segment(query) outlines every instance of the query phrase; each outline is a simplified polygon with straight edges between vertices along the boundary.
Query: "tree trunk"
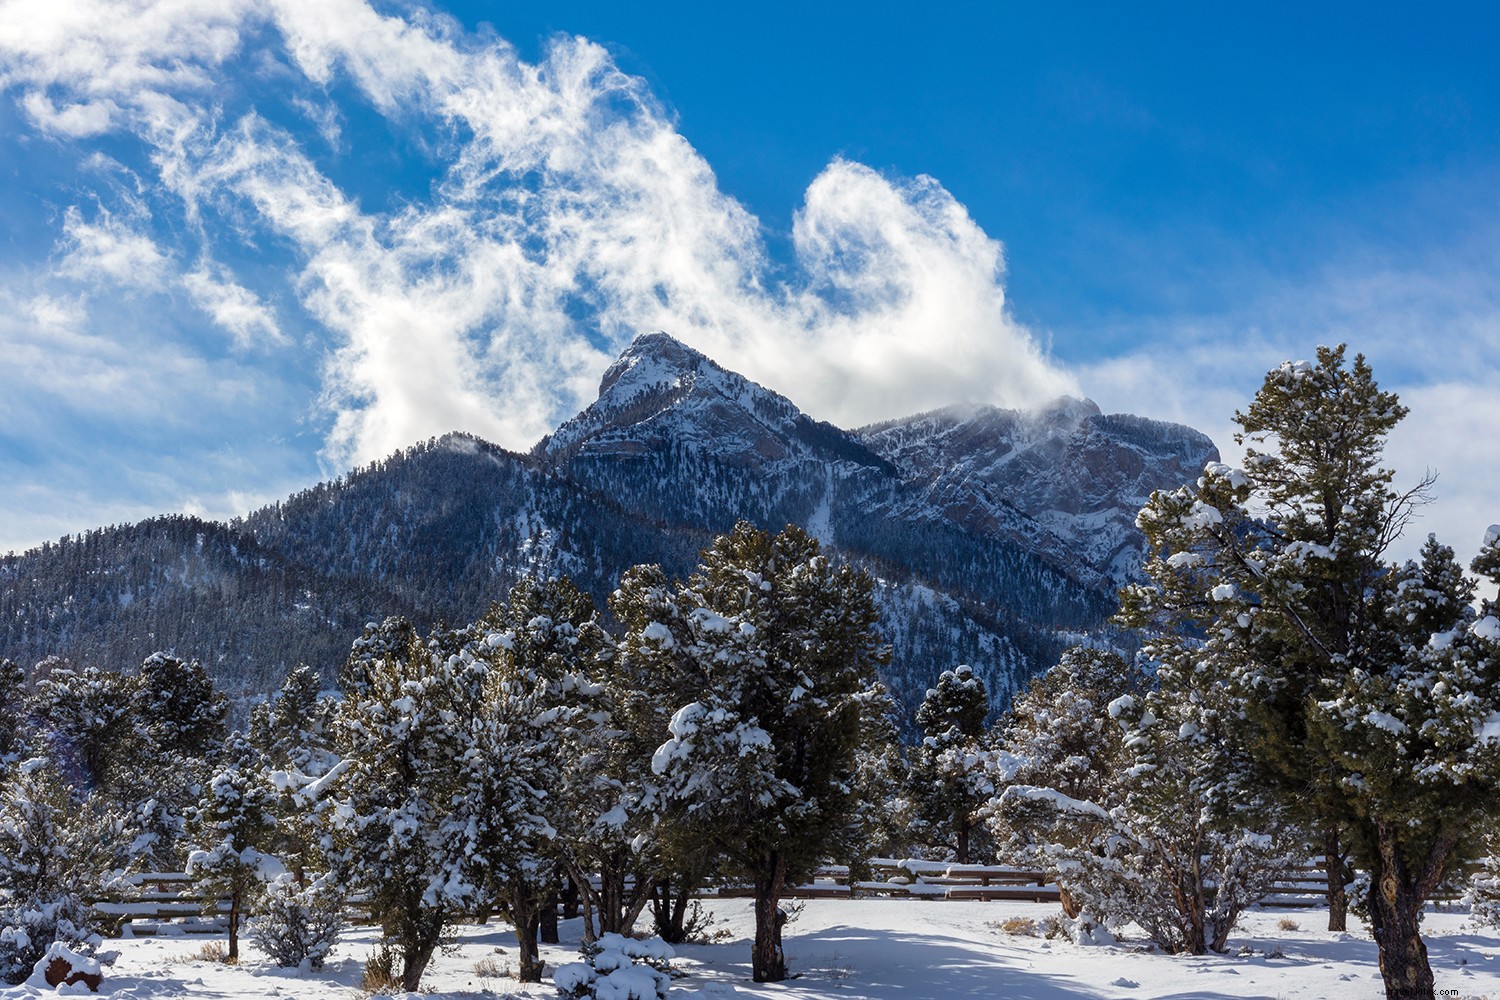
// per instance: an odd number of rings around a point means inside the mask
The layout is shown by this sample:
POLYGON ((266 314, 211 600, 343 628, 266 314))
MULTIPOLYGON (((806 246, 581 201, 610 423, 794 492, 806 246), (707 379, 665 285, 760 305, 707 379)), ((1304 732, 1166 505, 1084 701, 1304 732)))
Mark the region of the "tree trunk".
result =
POLYGON ((1388 1000, 1434 997, 1435 984, 1425 944, 1420 935, 1420 920, 1425 894, 1405 863, 1394 837, 1384 829, 1380 829, 1378 858, 1369 893, 1369 910, 1373 934, 1378 947, 1380 967, 1388 1000))
POLYGON ((541 943, 559 944, 558 907, 558 895, 555 885, 542 904, 539 916, 539 939, 541 943))
POLYGON ((597 940, 597 933, 595 927, 592 889, 585 883, 580 883, 580 889, 579 898, 581 902, 582 914, 582 924, 581 939, 583 943, 592 943, 597 940))
POLYGON ((755 938, 752 950, 752 974, 754 982, 780 982, 786 978, 787 972, 782 944, 782 928, 787 915, 778 907, 786 876, 786 858, 779 852, 773 852, 762 860, 761 870, 757 874, 755 884, 755 938))
POLYGON ((690 896, 690 883, 685 879, 674 888, 670 879, 662 879, 655 882, 652 893, 652 904, 655 933, 669 944, 680 944, 686 940, 685 919, 690 896))
POLYGON ((539 956, 538 939, 540 909, 537 899, 528 886, 518 879, 511 893, 511 918, 514 924, 518 948, 518 978, 520 982, 541 983, 544 965, 539 956))
POLYGON ((562 900, 562 919, 576 919, 579 915, 579 889, 571 873, 564 877, 562 900))
POLYGON ((955 856, 957 864, 969 864, 970 827, 966 820, 960 818, 957 832, 955 856))
POLYGON ((1063 883, 1058 881, 1059 901, 1065 916, 1071 919, 1077 919, 1081 913, 1081 906, 1063 883))
POLYGON ((1345 887, 1347 880, 1346 851, 1340 841, 1339 833, 1336 828, 1330 827, 1325 831, 1324 849, 1327 895, 1329 907, 1328 930, 1342 932, 1347 930, 1348 899, 1345 887))
POLYGON ((628 936, 633 935, 635 924, 646 905, 653 896, 654 879, 642 873, 636 873, 634 889, 628 900, 626 908, 622 918, 622 933, 628 936))
POLYGON ((447 916, 442 909, 428 909, 421 907, 418 896, 408 896, 406 913, 397 918, 396 941, 402 962, 401 978, 403 990, 415 993, 419 988, 421 979, 441 939, 447 916))
POLYGON ((230 907, 228 915, 228 950, 226 962, 230 964, 236 964, 239 960, 239 937, 238 933, 240 920, 241 892, 237 889, 232 891, 229 898, 230 902, 230 907))

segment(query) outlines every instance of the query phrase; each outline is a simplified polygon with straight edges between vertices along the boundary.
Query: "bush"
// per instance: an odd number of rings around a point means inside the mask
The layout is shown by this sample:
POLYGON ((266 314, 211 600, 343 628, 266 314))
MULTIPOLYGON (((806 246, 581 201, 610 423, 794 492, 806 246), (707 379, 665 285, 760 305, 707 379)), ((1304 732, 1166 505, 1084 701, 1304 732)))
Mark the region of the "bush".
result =
POLYGON ((389 943, 382 942, 366 961, 359 987, 366 994, 400 992, 402 986, 400 978, 395 971, 399 956, 389 943))
POLYGON ((321 879, 301 887, 288 875, 283 875, 267 884, 263 895, 257 905, 257 915, 249 921, 247 933, 251 940, 279 966, 288 968, 305 966, 312 970, 319 970, 346 925, 342 915, 342 900, 321 879))
POLYGON ((619 934, 607 933, 591 944, 585 944, 583 950, 584 961, 561 966, 553 976, 560 996, 566 1000, 665 1000, 670 986, 670 960, 675 956, 672 948, 657 937, 642 941, 626 938, 619 934))
POLYGON ((61 942, 72 948, 90 953, 98 940, 89 924, 87 908, 75 894, 65 894, 46 900, 38 899, 9 903, 0 908, 0 980, 14 985, 25 980, 53 942, 61 942))

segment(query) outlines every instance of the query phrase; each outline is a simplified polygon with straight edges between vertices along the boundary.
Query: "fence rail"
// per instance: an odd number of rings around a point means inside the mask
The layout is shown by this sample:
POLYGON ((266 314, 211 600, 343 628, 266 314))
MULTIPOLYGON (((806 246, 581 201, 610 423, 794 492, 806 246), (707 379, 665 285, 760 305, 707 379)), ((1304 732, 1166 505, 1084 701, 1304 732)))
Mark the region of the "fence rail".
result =
MULTIPOLYGON (((1060 888, 1041 871, 1004 866, 950 864, 912 859, 874 858, 866 865, 870 878, 853 879, 848 866, 824 866, 815 870, 809 882, 785 888, 784 897, 795 899, 836 898, 902 898, 906 899, 1058 902, 1060 888)), ((130 875, 115 889, 91 900, 91 907, 118 936, 224 934, 227 930, 228 900, 217 900, 210 907, 197 892, 192 877, 183 872, 156 872, 130 875)), ((1289 869, 1259 905, 1291 908, 1327 905, 1327 878, 1319 862, 1289 869)), ((721 898, 743 898, 754 894, 748 885, 722 884, 705 888, 699 895, 721 898)), ((349 915, 356 922, 367 922, 370 918, 362 896, 348 899, 349 915)), ((1461 888, 1448 887, 1433 895, 1434 901, 1451 901, 1463 894, 1461 888)))

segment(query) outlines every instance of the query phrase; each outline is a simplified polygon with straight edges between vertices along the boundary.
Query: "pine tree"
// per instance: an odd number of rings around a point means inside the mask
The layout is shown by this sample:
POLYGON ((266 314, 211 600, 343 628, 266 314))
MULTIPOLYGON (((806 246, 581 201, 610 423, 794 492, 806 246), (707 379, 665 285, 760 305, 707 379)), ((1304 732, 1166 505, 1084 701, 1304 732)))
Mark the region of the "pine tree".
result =
POLYGON ((476 624, 475 632, 492 676, 516 684, 535 700, 526 731, 517 731, 514 737, 526 740, 534 770, 532 780, 544 799, 540 810, 554 836, 526 865, 510 865, 503 880, 521 951, 520 971, 524 981, 541 981, 541 964, 535 948, 539 922, 548 909, 554 915, 560 870, 564 867, 596 906, 602 931, 621 932, 645 904, 650 883, 635 885, 636 900, 628 899, 625 886, 630 856, 629 842, 613 822, 619 789, 602 771, 612 738, 609 702, 603 682, 613 658, 613 644, 601 625, 592 599, 566 578, 524 578, 476 624), (601 887, 595 892, 587 878, 593 870, 601 874, 601 887))
POLYGON ((147 753, 135 710, 136 682, 121 673, 90 667, 76 670, 62 661, 52 660, 41 666, 45 670, 35 681, 27 706, 28 714, 35 719, 48 754, 64 778, 83 791, 111 791, 147 753))
POLYGON ((15 983, 23 981, 54 940, 87 951, 98 928, 84 900, 108 885, 123 853, 122 823, 72 796, 62 776, 43 758, 33 758, 20 766, 0 799, 0 981, 15 983))
MULTIPOLYGON (((998 753, 993 764, 997 795, 1009 784, 1050 788, 1071 799, 1097 803, 1113 801, 1119 776, 1128 768, 1124 729, 1108 711, 1121 697, 1143 698, 1149 681, 1137 665, 1114 651, 1078 646, 1066 651, 1055 666, 1036 678, 1016 698, 1003 721, 998 753)), ((1000 856, 1016 864, 1038 867, 1059 885, 1063 910, 1070 919, 1080 917, 1082 907, 1069 888, 1071 882, 1060 857, 1038 849, 1026 830, 1013 829, 992 803, 987 815, 1000 856)), ((1081 838, 1062 847, 1074 851, 1083 844, 1081 838)), ((1058 830, 1066 841, 1067 830, 1058 830)))
POLYGON ((371 913, 381 926, 386 943, 400 955, 402 987, 414 991, 452 919, 477 897, 462 831, 471 814, 462 809, 467 791, 463 766, 478 754, 461 722, 474 716, 460 662, 455 664, 427 642, 403 619, 390 619, 364 630, 341 674, 345 697, 334 725, 334 745, 342 760, 322 779, 320 813, 328 827, 329 858, 339 882, 368 895, 371 913))
POLYGON ((142 737, 155 753, 193 759, 211 758, 223 742, 226 734, 227 703, 223 695, 216 691, 207 671, 195 660, 189 662, 167 653, 157 652, 146 658, 133 687, 134 707, 142 737))
POLYGON ((877 619, 869 577, 846 566, 836 566, 821 553, 817 541, 792 525, 774 537, 742 522, 704 553, 702 567, 677 594, 671 640, 687 648, 679 698, 693 698, 675 711, 668 726, 672 737, 657 750, 651 767, 662 780, 667 821, 719 851, 730 871, 754 883, 756 929, 751 968, 755 981, 782 981, 787 973, 781 942, 783 916, 778 905, 787 880, 806 877, 844 828, 853 810, 863 713, 869 708, 876 666, 889 656, 874 630, 877 619))
POLYGON ((1344 849, 1372 875, 1367 904, 1389 996, 1430 995, 1434 984, 1418 925, 1422 903, 1448 872, 1478 849, 1472 840, 1500 803, 1500 748, 1482 738, 1486 718, 1500 709, 1500 661, 1486 653, 1488 639, 1468 606, 1469 587, 1447 549, 1431 542, 1417 565, 1397 567, 1384 558, 1428 485, 1400 494, 1391 487, 1395 475, 1379 465, 1385 437, 1406 412, 1394 395, 1380 390, 1362 356, 1347 366, 1343 348, 1320 348, 1316 364, 1290 362, 1271 372, 1247 412, 1235 415, 1247 447, 1244 469, 1211 464, 1195 487, 1154 495, 1138 519, 1154 552, 1146 567, 1149 583, 1125 590, 1121 620, 1146 632, 1146 653, 1204 690, 1223 689, 1230 698, 1224 737, 1254 764, 1253 780, 1271 783, 1304 824, 1321 832, 1334 882, 1344 849))
POLYGON ((918 837, 927 844, 943 847, 960 864, 969 864, 975 855, 974 846, 988 854, 981 813, 994 791, 989 772, 989 755, 984 722, 989 710, 989 697, 983 683, 966 664, 942 673, 935 688, 929 688, 916 716, 924 738, 913 750, 909 792, 916 808, 918 837), (970 844, 977 836, 981 845, 970 844))
POLYGON ((277 692, 252 708, 249 729, 250 741, 272 767, 295 770, 305 776, 316 777, 326 772, 333 762, 328 742, 335 702, 321 695, 321 680, 314 668, 300 665, 288 672, 277 692))
POLYGON ((1068 889, 1068 906, 1086 922, 1096 919, 1113 928, 1134 920, 1166 951, 1198 954, 1223 950, 1241 912, 1263 895, 1287 862, 1278 838, 1274 807, 1242 780, 1244 761, 1223 751, 1224 692, 1198 690, 1164 663, 1153 688, 1113 654, 1074 650, 1016 706, 1019 716, 1008 726, 1006 752, 1000 755, 997 784, 1006 785, 996 805, 997 825, 1018 857, 1056 874, 1068 889))
POLYGON ((211 776, 189 824, 190 835, 202 846, 188 855, 188 870, 208 904, 215 906, 220 899, 228 898, 228 961, 238 961, 240 924, 248 903, 267 881, 281 872, 281 863, 266 851, 274 834, 276 819, 272 811, 274 795, 252 751, 247 746, 211 776))
POLYGON ((8 659, 0 658, 0 793, 2 793, 12 771, 20 762, 26 747, 33 737, 26 719, 25 690, 25 673, 19 665, 8 659))
POLYGON ((613 723, 617 737, 605 769, 620 784, 621 834, 631 834, 631 843, 651 885, 654 932, 670 943, 681 943, 687 938, 690 909, 694 894, 713 872, 717 859, 709 845, 686 829, 658 822, 662 806, 660 780, 649 769, 653 753, 660 746, 681 693, 680 678, 695 676, 690 626, 678 604, 675 590, 660 565, 638 565, 624 572, 609 605, 623 629, 616 662, 606 682, 614 712, 613 723))

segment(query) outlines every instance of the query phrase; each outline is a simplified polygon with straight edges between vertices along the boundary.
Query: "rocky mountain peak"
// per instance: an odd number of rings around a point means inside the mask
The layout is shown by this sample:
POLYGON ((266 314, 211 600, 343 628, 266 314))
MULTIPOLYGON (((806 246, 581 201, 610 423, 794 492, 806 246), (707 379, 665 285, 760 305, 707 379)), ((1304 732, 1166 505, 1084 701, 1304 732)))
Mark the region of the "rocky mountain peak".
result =
POLYGON ((533 454, 564 464, 581 455, 619 458, 671 447, 709 452, 731 465, 758 468, 783 459, 815 454, 826 460, 846 460, 888 469, 886 462, 863 447, 848 432, 806 416, 788 399, 723 366, 664 332, 639 335, 604 373, 598 399, 538 444, 533 454))
POLYGON ((599 399, 648 391, 668 385, 678 385, 694 376, 703 365, 719 367, 704 355, 664 332, 640 334, 602 375, 599 391, 599 399))

